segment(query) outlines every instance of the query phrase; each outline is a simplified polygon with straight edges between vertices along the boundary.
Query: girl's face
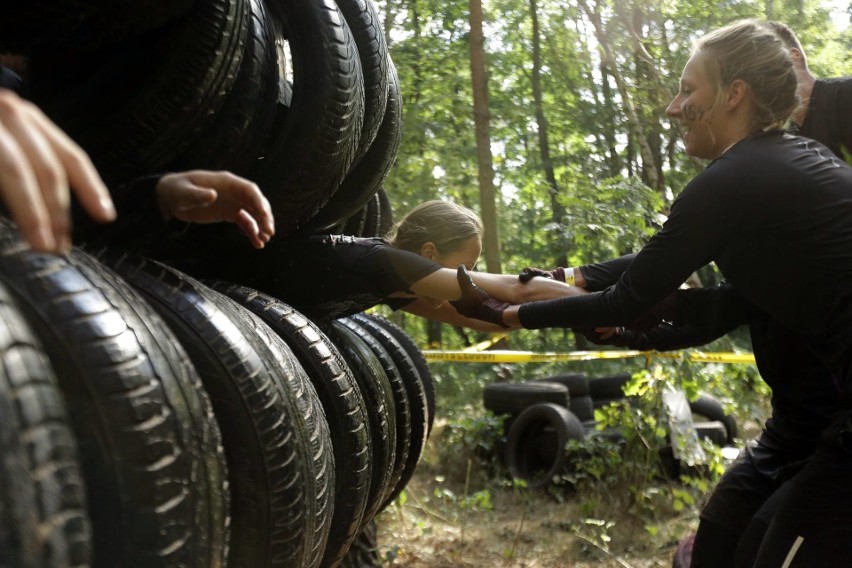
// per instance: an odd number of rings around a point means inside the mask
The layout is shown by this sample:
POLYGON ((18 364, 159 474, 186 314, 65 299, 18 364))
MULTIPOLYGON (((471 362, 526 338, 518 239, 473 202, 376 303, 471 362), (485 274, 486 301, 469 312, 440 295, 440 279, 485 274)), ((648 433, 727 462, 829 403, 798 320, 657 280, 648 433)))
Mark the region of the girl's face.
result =
POLYGON ((473 270, 478 260, 481 253, 482 245, 480 236, 474 235, 465 240, 460 248, 454 251, 442 254, 436 249, 432 260, 446 268, 457 269, 460 264, 464 264, 468 270, 473 270))
POLYGON ((680 123, 687 154, 696 157, 710 159, 718 157, 725 149, 722 145, 719 126, 720 113, 716 108, 717 87, 707 78, 704 69, 704 56, 699 52, 692 56, 684 68, 680 82, 679 92, 666 109, 666 114, 680 123))

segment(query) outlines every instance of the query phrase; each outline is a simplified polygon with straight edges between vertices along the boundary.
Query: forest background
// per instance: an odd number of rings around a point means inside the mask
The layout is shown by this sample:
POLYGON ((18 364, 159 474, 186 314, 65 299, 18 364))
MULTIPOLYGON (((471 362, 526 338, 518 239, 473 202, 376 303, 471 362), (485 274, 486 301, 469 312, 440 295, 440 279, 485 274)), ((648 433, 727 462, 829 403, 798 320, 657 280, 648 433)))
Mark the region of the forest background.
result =
MULTIPOLYGON (((515 273, 527 265, 548 268, 606 260, 638 249, 660 225, 679 190, 706 164, 684 155, 678 127, 665 117, 664 109, 673 97, 693 40, 719 26, 744 17, 781 20, 796 30, 817 78, 852 74, 852 3, 845 0, 734 0, 681 2, 658 0, 378 0, 389 51, 399 74, 403 100, 403 136, 396 162, 384 186, 397 217, 424 200, 447 199, 469 206, 483 217, 485 233, 481 271, 515 273)), ((481 408, 482 387, 489 382, 527 380, 571 371, 597 375, 629 371, 647 400, 671 383, 690 392, 706 389, 723 400, 744 426, 743 439, 765 419, 768 394, 752 365, 696 365, 685 359, 660 361, 645 359, 581 363, 501 365, 430 363, 438 391, 437 425, 415 479, 399 502, 379 519, 379 546, 386 563, 395 566, 669 566, 674 543, 695 526, 697 509, 723 466, 720 458, 707 475, 686 478, 674 487, 663 484, 644 462, 598 452, 595 475, 586 471, 583 493, 532 495, 508 481, 494 450, 499 422, 481 408)), ((487 339, 486 335, 385 311, 424 347, 456 349, 487 339)), ((567 351, 591 348, 567 329, 514 332, 500 347, 536 351, 567 351)), ((705 348, 712 351, 750 351, 748 336, 740 330, 705 348)), ((610 420, 632 421, 636 438, 649 454, 654 450, 641 429, 661 433, 652 420, 637 427, 635 414, 610 420)), ((709 266, 695 275, 692 285, 714 285, 720 275, 709 266)))

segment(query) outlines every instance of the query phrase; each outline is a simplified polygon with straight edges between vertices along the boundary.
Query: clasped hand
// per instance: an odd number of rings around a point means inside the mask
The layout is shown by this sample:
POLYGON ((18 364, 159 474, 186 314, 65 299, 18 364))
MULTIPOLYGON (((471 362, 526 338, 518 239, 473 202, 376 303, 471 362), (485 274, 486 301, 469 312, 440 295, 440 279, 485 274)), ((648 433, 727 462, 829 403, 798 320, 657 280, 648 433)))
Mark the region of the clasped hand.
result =
POLYGON ((457 270, 457 278, 461 291, 461 299, 449 302, 461 315, 506 327, 503 321, 503 313, 511 304, 498 301, 476 285, 473 281, 464 265, 460 265, 457 270))

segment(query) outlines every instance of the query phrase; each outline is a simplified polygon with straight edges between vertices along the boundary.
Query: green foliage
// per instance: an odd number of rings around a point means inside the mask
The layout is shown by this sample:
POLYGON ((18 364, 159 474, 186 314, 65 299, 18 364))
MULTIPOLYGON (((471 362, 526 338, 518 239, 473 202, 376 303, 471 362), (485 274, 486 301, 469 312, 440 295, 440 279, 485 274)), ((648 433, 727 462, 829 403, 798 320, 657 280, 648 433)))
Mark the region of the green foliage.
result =
MULTIPOLYGON (((456 480, 465 480, 469 470, 473 472, 478 478, 491 479, 499 474, 499 461, 497 457, 498 442, 502 435, 504 418, 486 412, 458 418, 447 423, 440 435, 439 459, 445 474, 456 480)), ((483 497, 477 497, 467 506, 484 505, 483 497)))
MULTIPOLYGON (((814 0, 734 0, 726 3, 612 0, 588 2, 600 14, 606 41, 628 90, 619 94, 610 71, 603 74, 599 39, 577 1, 537 0, 542 66, 541 93, 559 204, 568 209, 565 218, 555 218, 550 187, 545 177, 534 110, 531 79, 533 39, 529 1, 494 0, 484 3, 491 134, 498 199, 498 219, 504 265, 509 270, 550 263, 567 253, 575 262, 595 261, 640 247, 667 206, 699 168, 682 153, 677 130, 662 113, 673 94, 693 40, 713 28, 741 17, 772 18, 790 23, 801 37, 814 72, 820 77, 848 74, 848 54, 852 48, 852 25, 841 31, 830 25, 826 3, 814 0), (636 130, 628 125, 625 108, 627 101, 638 111, 639 128, 651 145, 665 187, 650 191, 639 152, 636 130)), ((478 210, 479 202, 470 81, 467 2, 456 0, 381 0, 379 4, 404 98, 403 141, 385 187, 398 215, 426 199, 450 198, 478 210)))

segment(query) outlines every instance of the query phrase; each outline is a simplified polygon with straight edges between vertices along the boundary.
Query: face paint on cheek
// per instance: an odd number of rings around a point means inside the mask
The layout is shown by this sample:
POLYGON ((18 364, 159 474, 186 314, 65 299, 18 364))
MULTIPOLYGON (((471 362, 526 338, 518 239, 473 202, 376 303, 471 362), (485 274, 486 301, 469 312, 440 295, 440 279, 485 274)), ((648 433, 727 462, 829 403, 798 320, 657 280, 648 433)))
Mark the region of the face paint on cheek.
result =
POLYGON ((696 105, 686 105, 684 109, 683 114, 686 119, 690 121, 699 121, 703 119, 707 111, 702 106, 696 105))

